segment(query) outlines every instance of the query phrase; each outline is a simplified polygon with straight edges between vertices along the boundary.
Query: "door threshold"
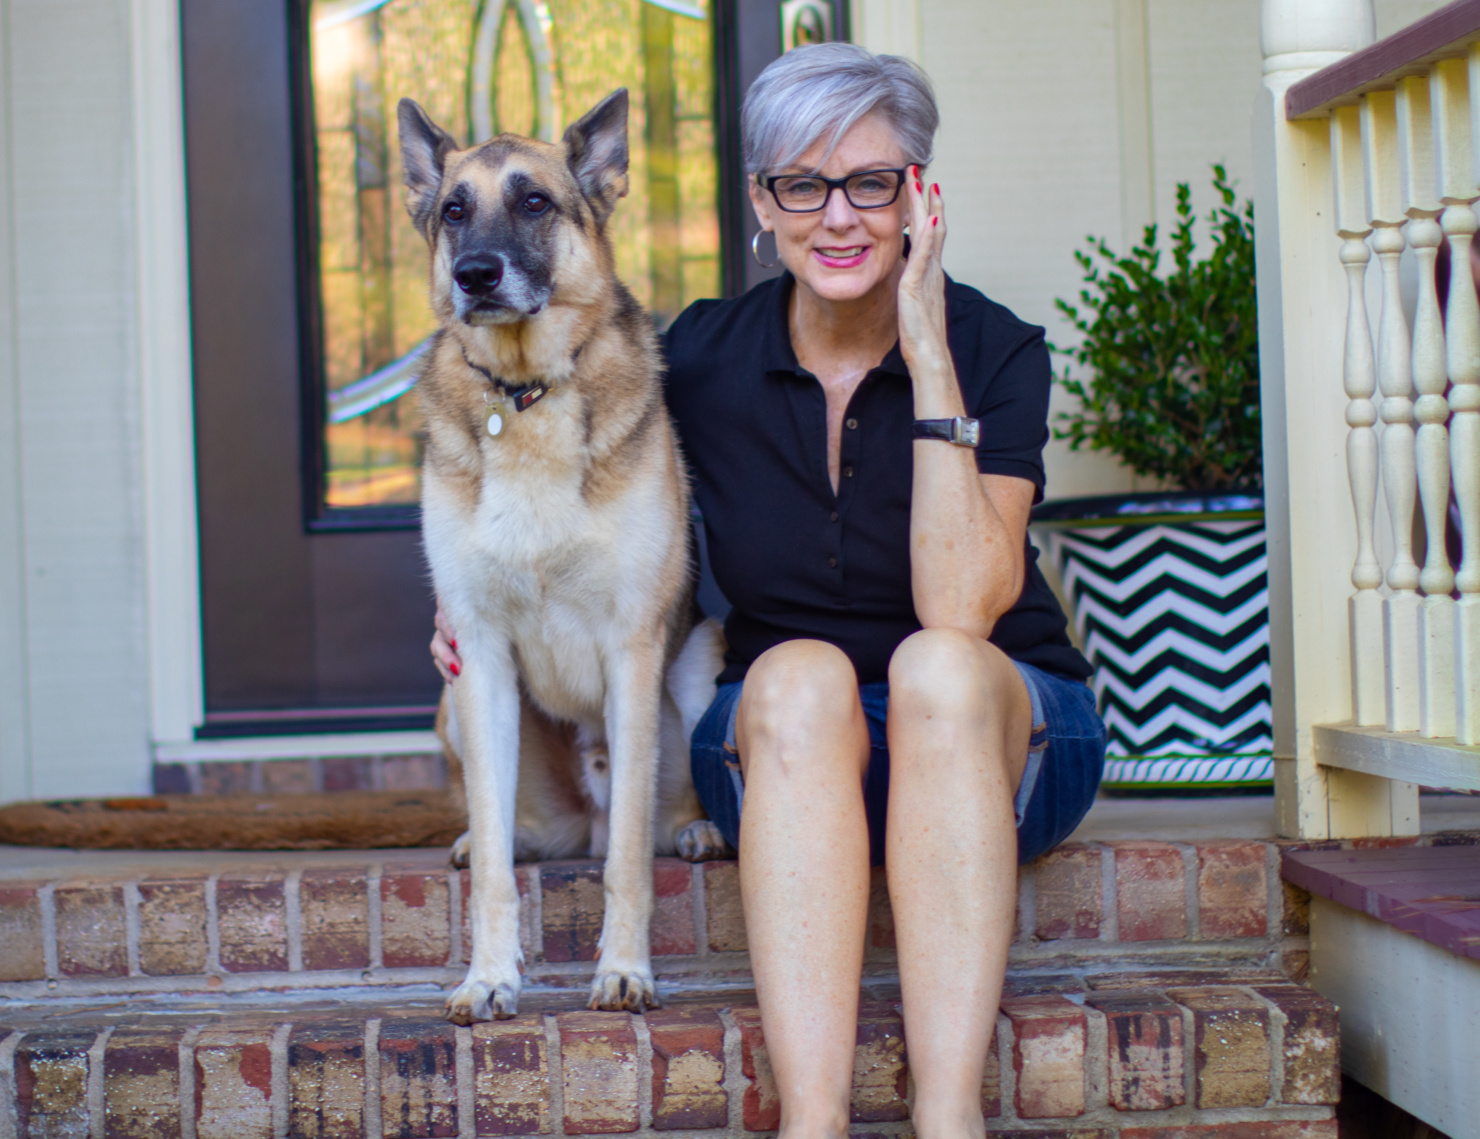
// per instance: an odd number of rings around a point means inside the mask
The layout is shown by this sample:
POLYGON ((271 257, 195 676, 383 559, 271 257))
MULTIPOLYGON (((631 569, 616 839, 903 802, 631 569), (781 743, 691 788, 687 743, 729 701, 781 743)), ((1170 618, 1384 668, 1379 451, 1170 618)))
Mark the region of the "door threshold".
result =
POLYGON ((334 733, 278 734, 172 742, 159 742, 154 745, 154 763, 234 762, 285 759, 307 759, 441 753, 442 747, 433 730, 388 730, 334 733))

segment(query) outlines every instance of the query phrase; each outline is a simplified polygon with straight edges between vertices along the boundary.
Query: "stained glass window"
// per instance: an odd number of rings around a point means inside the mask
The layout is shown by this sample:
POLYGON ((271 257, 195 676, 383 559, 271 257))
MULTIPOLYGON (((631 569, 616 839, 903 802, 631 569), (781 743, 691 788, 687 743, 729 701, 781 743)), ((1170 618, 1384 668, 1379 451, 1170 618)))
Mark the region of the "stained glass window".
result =
POLYGON ((692 300, 721 293, 712 21, 704 0, 311 0, 308 16, 320 353, 325 393, 323 504, 331 509, 412 504, 420 498, 420 423, 415 382, 419 352, 435 325, 426 299, 427 249, 404 211, 395 108, 403 95, 416 99, 445 130, 469 143, 506 130, 556 141, 567 126, 617 86, 630 89, 630 192, 610 223, 619 274, 662 328, 692 300))

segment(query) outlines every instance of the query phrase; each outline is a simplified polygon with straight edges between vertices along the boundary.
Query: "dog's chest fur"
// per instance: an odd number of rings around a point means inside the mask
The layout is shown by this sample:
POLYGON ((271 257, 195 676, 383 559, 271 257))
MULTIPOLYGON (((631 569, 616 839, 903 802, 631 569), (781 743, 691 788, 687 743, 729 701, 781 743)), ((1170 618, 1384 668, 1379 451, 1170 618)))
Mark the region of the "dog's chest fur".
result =
POLYGON ((586 407, 579 392, 557 388, 528 411, 510 415, 503 435, 479 439, 480 467, 474 496, 467 476, 444 477, 437 462, 428 463, 423 501, 426 548, 444 604, 508 640, 529 695, 557 719, 600 727, 606 694, 604 664, 622 642, 635 635, 662 636, 662 624, 650 586, 663 578, 672 554, 673 513, 662 477, 624 479, 619 493, 593 496, 586 407))

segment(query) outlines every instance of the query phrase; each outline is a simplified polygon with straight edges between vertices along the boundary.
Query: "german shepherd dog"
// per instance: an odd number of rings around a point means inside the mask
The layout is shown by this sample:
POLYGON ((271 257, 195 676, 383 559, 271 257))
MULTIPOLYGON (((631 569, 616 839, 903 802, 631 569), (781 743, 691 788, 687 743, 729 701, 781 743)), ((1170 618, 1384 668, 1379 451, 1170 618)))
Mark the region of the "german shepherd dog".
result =
POLYGON ((649 950, 654 848, 697 860, 724 852, 723 838, 704 817, 688 772, 686 739, 713 694, 720 640, 712 622, 695 626, 688 487, 674 432, 661 398, 659 354, 651 321, 618 279, 606 225, 628 185, 627 92, 623 88, 599 103, 554 145, 506 134, 464 150, 413 101, 401 100, 398 118, 410 216, 430 246, 430 302, 440 322, 419 383, 427 430, 422 503, 425 548, 440 603, 458 634, 463 673, 443 699, 444 740, 462 761, 470 829, 461 846, 472 859, 472 960, 466 978, 447 1000, 447 1017, 460 1024, 515 1015, 521 981, 515 858, 605 854, 605 912, 590 1007, 638 1010, 657 1003, 649 950))

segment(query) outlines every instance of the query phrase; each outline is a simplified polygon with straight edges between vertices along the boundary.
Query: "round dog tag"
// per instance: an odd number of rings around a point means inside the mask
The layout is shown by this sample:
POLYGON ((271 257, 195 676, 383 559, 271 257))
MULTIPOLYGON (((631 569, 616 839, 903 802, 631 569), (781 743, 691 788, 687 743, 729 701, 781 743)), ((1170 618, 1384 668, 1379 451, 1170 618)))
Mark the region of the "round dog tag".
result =
POLYGON ((504 420, 501 407, 491 405, 486 408, 487 413, 485 423, 488 434, 495 437, 499 436, 504 428, 504 420))

